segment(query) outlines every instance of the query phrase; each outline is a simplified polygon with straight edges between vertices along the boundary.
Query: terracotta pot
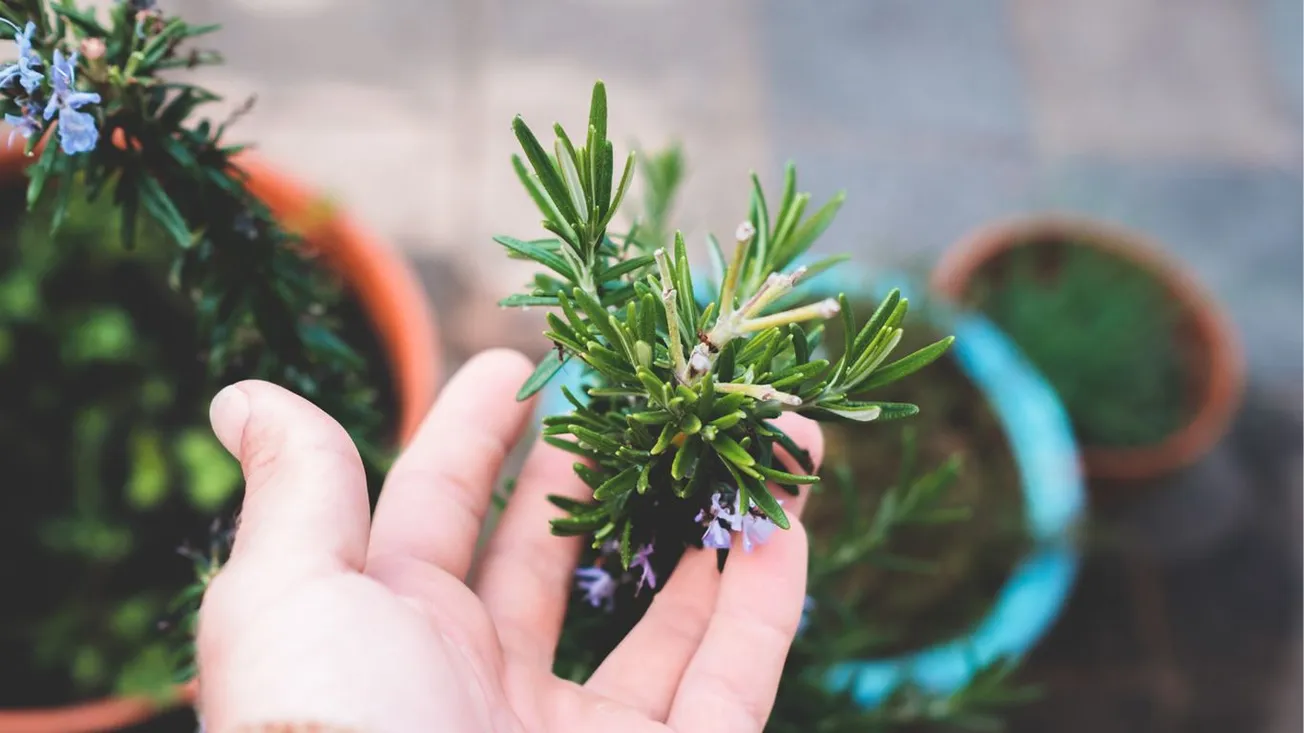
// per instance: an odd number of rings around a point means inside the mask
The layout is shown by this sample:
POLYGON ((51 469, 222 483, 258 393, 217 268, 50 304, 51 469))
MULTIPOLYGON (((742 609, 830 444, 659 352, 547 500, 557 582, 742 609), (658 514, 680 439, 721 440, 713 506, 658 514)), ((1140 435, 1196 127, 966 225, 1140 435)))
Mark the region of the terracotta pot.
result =
POLYGON ((1142 234, 1078 217, 1051 215, 1015 219, 986 226, 961 239, 943 256, 932 273, 931 287, 956 303, 965 300, 976 273, 989 263, 1016 247, 1058 242, 1094 247, 1130 262, 1151 274, 1180 306, 1183 316, 1180 336, 1187 356, 1185 363, 1191 416, 1184 425, 1156 444, 1135 447, 1083 446, 1082 454, 1088 476, 1107 481, 1131 482, 1155 478, 1189 465, 1206 453, 1226 432, 1243 398, 1245 364, 1239 337, 1221 308, 1183 267, 1161 253, 1161 248, 1142 234))
MULTIPOLYGON (((389 360, 398 410, 397 435, 402 443, 413 435, 433 401, 441 365, 435 321, 416 275, 400 255, 341 212, 322 209, 319 198, 307 188, 254 156, 246 153, 237 158, 237 163, 249 176, 249 190, 264 201, 287 227, 301 233, 328 266, 339 274, 375 328, 377 337, 389 360)), ((146 698, 111 697, 56 708, 0 710, 0 733, 91 733, 116 730, 148 720, 166 706, 146 698)), ((11 147, 0 146, 0 178, 16 177, 33 158, 23 157, 19 144, 11 147)), ((194 681, 176 687, 174 703, 187 704, 193 702, 198 684, 194 681)))

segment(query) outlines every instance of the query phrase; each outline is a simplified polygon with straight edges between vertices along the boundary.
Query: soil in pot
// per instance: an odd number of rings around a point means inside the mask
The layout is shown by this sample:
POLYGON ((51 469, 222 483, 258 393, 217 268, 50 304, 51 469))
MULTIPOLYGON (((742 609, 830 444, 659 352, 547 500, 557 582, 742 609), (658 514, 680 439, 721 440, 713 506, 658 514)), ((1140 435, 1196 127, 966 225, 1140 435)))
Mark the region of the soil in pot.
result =
POLYGON ((1033 241, 1020 243, 983 265, 975 274, 965 298, 966 304, 983 312, 1005 331, 1059 393, 1080 440, 1087 445, 1121 448, 1154 445, 1178 430, 1191 418, 1192 393, 1199 385, 1184 365, 1189 363, 1183 313, 1178 302, 1150 272, 1124 258, 1086 243, 1067 241, 1033 241))
MULTIPOLYGON (((805 515, 814 553, 834 552, 830 544, 834 531, 847 525, 848 503, 832 483, 842 479, 858 497, 854 508, 868 516, 880 506, 883 496, 905 476, 922 477, 955 457, 961 468, 936 506, 968 509, 968 518, 943 524, 904 525, 894 530, 876 559, 842 571, 837 582, 839 600, 869 640, 861 647, 876 657, 908 652, 964 635, 981 619, 1029 545, 1024 523, 1019 473, 1001 427, 983 395, 948 356, 899 382, 875 391, 873 399, 917 404, 920 414, 897 422, 825 425, 825 481, 813 495, 805 515)), ((914 317, 908 319, 903 341, 894 354, 905 355, 941 338, 914 317)), ((825 344, 841 344, 841 332, 832 322, 825 344)), ((857 305, 857 313, 872 312, 872 304, 857 305)))
MULTIPOLYGON (((111 202, 76 203, 57 235, 48 234, 49 212, 25 213, 23 188, 10 184, 0 195, 0 390, 0 573, 0 708, 51 706, 111 693, 158 693, 169 689, 184 642, 164 629, 176 594, 194 581, 194 567, 176 551, 183 542, 205 547, 215 517, 230 517, 239 499, 240 470, 213 437, 207 423, 207 402, 218 386, 206 372, 192 303, 167 285, 173 246, 167 239, 142 228, 135 250, 122 248, 111 202)), ((396 415, 385 357, 359 308, 347 301, 339 310, 345 340, 362 352, 382 415, 396 415)), ((385 445, 389 428, 381 427, 366 439, 385 445)), ((373 489, 381 461, 371 461, 373 489)))

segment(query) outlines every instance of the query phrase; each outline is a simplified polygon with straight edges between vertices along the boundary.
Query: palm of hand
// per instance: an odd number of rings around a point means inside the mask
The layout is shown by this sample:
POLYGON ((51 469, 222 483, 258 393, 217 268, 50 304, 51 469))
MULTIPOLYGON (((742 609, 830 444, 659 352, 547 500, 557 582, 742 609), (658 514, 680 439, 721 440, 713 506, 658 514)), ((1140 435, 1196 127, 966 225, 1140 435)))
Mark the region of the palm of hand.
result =
MULTIPOLYGON (((530 368, 520 357, 499 352, 481 356, 455 377, 388 479, 373 521, 369 521, 365 486, 356 452, 341 427, 304 401, 265 383, 243 383, 215 399, 212 418, 220 439, 242 461, 248 485, 233 557, 206 594, 199 634, 201 709, 208 729, 217 733, 266 722, 332 725, 365 733, 397 731, 621 731, 761 731, 773 700, 783 661, 800 617, 805 577, 805 538, 799 522, 756 554, 734 553, 724 574, 716 572, 713 555, 690 550, 641 622, 583 686, 553 676, 551 668, 579 545, 549 535, 547 493, 585 495, 566 454, 543 445, 536 447, 474 573, 471 561, 500 463, 523 429, 529 408, 507 401, 491 410, 484 395, 510 395, 530 368)), ((818 432, 803 422, 791 426, 818 453, 818 432)))

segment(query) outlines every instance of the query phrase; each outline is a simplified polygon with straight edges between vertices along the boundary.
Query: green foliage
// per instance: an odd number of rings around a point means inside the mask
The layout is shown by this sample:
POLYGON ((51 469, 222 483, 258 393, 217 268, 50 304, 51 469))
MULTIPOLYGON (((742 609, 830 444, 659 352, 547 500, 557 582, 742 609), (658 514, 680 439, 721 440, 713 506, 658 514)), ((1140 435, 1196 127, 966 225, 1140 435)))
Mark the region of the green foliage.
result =
MULTIPOLYGON (((676 233, 672 250, 659 248, 650 254, 630 236, 619 242, 605 231, 623 196, 625 182, 612 195, 605 90, 600 81, 594 88, 586 146, 575 149, 562 127, 557 126, 556 158, 547 156, 526 123, 518 117, 513 126, 533 172, 516 157, 517 171, 556 239, 525 240, 496 236, 511 256, 532 259, 544 268, 530 292, 503 300, 503 305, 552 305, 561 311, 548 314, 547 337, 557 346, 521 391, 522 398, 542 387, 564 362, 577 357, 589 370, 584 395, 567 394, 574 411, 545 420, 544 439, 587 460, 575 470, 594 492, 590 502, 559 502, 569 515, 553 522, 555 533, 590 536, 594 548, 618 537, 622 559, 657 537, 674 545, 693 544, 701 529, 694 518, 721 483, 734 488, 739 514, 756 511, 784 529, 789 521, 767 483, 773 481, 795 493, 795 486, 815 481, 808 458, 771 421, 786 409, 826 419, 869 420, 908 415, 911 407, 857 399, 869 384, 883 384, 905 375, 941 354, 949 340, 928 351, 883 365, 900 339, 907 303, 894 292, 861 330, 849 332, 847 353, 835 363, 813 357, 820 331, 803 329, 803 324, 839 314, 852 323, 845 301, 827 300, 774 312, 774 303, 789 295, 808 267, 782 272, 806 252, 831 221, 842 199, 840 195, 806 219, 802 216, 810 196, 796 191, 796 170, 790 165, 775 218, 754 176, 749 219, 737 231, 735 252, 710 303, 698 303, 684 239, 676 233), (678 519, 664 525, 640 520, 667 505, 677 507, 678 519), (774 445, 790 447, 799 464, 782 468, 775 459, 774 445)), ((657 204, 653 219, 663 215, 682 164, 674 152, 656 158, 650 189, 657 204)), ((631 156, 621 180, 627 182, 634 164, 631 156)))
POLYGON ((784 670, 776 705, 766 733, 854 733, 896 730, 998 730, 1000 708, 1024 701, 1029 691, 1014 684, 1010 677, 1017 665, 1013 660, 1001 662, 980 673, 964 688, 950 695, 931 694, 911 687, 899 688, 880 708, 863 710, 846 691, 829 690, 826 681, 832 667, 843 661, 876 657, 886 632, 868 623, 861 609, 868 600, 861 595, 862 589, 846 582, 849 575, 867 565, 904 572, 931 572, 927 563, 892 548, 899 529, 926 525, 946 532, 946 525, 967 520, 968 511, 946 504, 961 467, 957 455, 927 473, 916 473, 914 430, 907 428, 902 432, 902 472, 874 504, 864 486, 872 477, 856 476, 847 464, 833 466, 831 479, 816 485, 812 491, 831 492, 831 496, 811 498, 826 505, 825 515, 834 519, 830 525, 812 517, 807 526, 818 532, 809 557, 807 609, 803 632, 797 637, 784 670))
MULTIPOLYGON (((946 505, 944 501, 961 470, 961 460, 956 454, 931 472, 916 477, 916 436, 914 430, 908 428, 902 432, 902 473, 895 482, 885 490, 875 504, 865 484, 869 477, 855 475, 848 465, 833 467, 833 485, 838 494, 832 515, 839 519, 831 526, 819 525, 822 535, 815 542, 826 551, 812 554, 809 582, 812 589, 830 587, 836 577, 866 562, 890 568, 915 568, 922 564, 888 551, 888 544, 894 532, 908 526, 940 526, 970 518, 969 508, 946 505)), ((863 600, 856 597, 844 597, 829 605, 843 608, 842 620, 854 618, 856 606, 863 600)), ((815 491, 827 490, 826 484, 820 483, 815 491)))
MULTIPOLYGON (((885 399, 919 405, 920 415, 899 424, 906 436, 901 443, 877 424, 825 425, 825 465, 847 465, 855 481, 850 485, 866 507, 872 507, 916 467, 939 466, 951 461, 963 463, 937 506, 939 510, 968 514, 967 520, 942 527, 926 524, 904 526, 893 532, 892 563, 864 563, 848 572, 843 587, 865 600, 855 610, 862 624, 873 628, 879 640, 873 656, 891 656, 955 638, 983 620, 1001 587, 1034 543, 1028 534, 1019 472, 1000 420, 984 394, 955 359, 941 359, 920 375, 889 386, 881 394, 885 399)), ((909 331, 898 348, 912 351, 937 340, 937 327, 952 318, 943 306, 926 298, 912 303, 912 311, 923 323, 909 331)), ((812 497, 804 518, 816 552, 832 552, 820 548, 828 522, 839 523, 843 505, 830 491, 812 497)), ((844 338, 838 324, 829 324, 827 342, 831 355, 844 338)))
MULTIPOLYGON (((1019 665, 1017 660, 1002 660, 982 669, 962 688, 950 694, 931 693, 913 686, 902 686, 876 709, 866 711, 856 703, 849 692, 831 692, 819 674, 827 670, 819 665, 804 667, 806 674, 790 674, 786 671, 777 702, 765 733, 886 733, 890 731, 905 733, 992 733, 1005 730, 1004 716, 1009 710, 1031 702, 1041 695, 1038 687, 1018 683, 1013 677, 1019 665)), ((789 667, 800 666, 806 661, 799 650, 789 656, 789 667)))
MULTIPOLYGON (((1002 713, 1034 698, 1038 691, 1013 679, 1018 660, 1001 660, 981 672, 965 687, 947 696, 908 686, 898 689, 878 709, 866 710, 845 691, 831 690, 825 681, 834 666, 844 661, 874 657, 884 640, 884 630, 869 626, 857 607, 865 601, 844 583, 848 575, 867 565, 903 572, 930 572, 927 564, 894 548, 903 529, 921 526, 935 527, 939 533, 968 517, 947 503, 961 467, 954 458, 929 471, 917 471, 914 430, 902 431, 901 451, 907 455, 900 474, 875 502, 863 486, 874 477, 856 476, 846 463, 830 467, 830 477, 811 487, 836 523, 807 526, 818 532, 809 557, 807 614, 784 668, 776 704, 766 728, 767 733, 863 733, 867 731, 1000 731, 1002 713)), ((554 670, 561 676, 583 682, 640 617, 649 599, 624 593, 612 614, 574 603, 569 610, 554 670)))
POLYGON ((173 643, 168 645, 172 651, 171 682, 180 683, 193 679, 197 671, 195 640, 199 611, 205 591, 229 558, 235 534, 234 526, 227 526, 220 520, 215 520, 210 526, 206 545, 198 550, 187 545, 182 547, 181 554, 193 563, 195 581, 170 601, 169 610, 176 622, 167 625, 173 643))
POLYGON ((185 485, 190 503, 202 511, 215 512, 228 503, 242 481, 242 473, 239 465, 218 442, 210 430, 199 428, 192 428, 181 433, 176 440, 175 447, 177 458, 186 473, 185 485))
POLYGON ((50 232, 50 201, 39 202, 36 212, 15 219, 0 245, 0 277, 9 292, 23 293, 20 308, 0 306, 0 326, 19 347, 0 366, 0 381, 23 388, 0 392, 0 458, 11 486, 0 522, 0 550, 11 556, 36 552, 38 560, 0 571, 4 586, 29 589, 4 606, 4 624, 21 640, 0 639, 0 656, 34 666, 22 668, 47 681, 42 693, 95 694, 120 689, 141 692, 152 679, 156 692, 171 681, 175 645, 158 641, 156 625, 172 592, 186 582, 186 567, 172 551, 192 530, 209 524, 203 517, 224 508, 240 476, 233 460, 196 427, 205 423, 204 366, 195 359, 193 323, 188 302, 167 288, 168 245, 143 221, 136 249, 124 251, 113 230, 101 226, 114 209, 107 193, 94 200, 74 196, 59 231, 50 232), (34 581, 33 572, 62 578, 56 586, 34 581), (160 672, 165 648, 172 666, 160 672), (191 467, 196 454, 209 462, 191 467), (142 627, 141 614, 153 614, 142 627))
POLYGON ((1087 443, 1117 446, 1135 446, 1156 443, 1180 427, 1185 416, 1185 377, 1177 333, 1181 315, 1178 305, 1149 272, 1088 244, 1065 242, 1019 246, 997 263, 1000 269, 979 273, 972 300, 1009 334, 1059 393, 1081 438, 1087 443))
POLYGON ((872 716, 873 721, 868 731, 902 730, 965 731, 976 733, 996 733, 1006 729, 1003 715, 1011 709, 1036 700, 1041 694, 1040 687, 1018 683, 1013 677, 1019 665, 1018 660, 1000 660, 979 671, 966 686, 950 695, 935 695, 911 686, 901 688, 872 716))
POLYGON ((660 152, 645 154, 639 169, 644 188, 642 217, 636 230, 632 233, 643 250, 650 252, 671 242, 673 205, 676 194, 685 174, 685 164, 682 149, 676 144, 660 152))
MULTIPOLYGON (((707 239, 717 273, 712 287, 698 291, 683 236, 670 228, 670 214, 685 165, 678 148, 643 159, 645 212, 623 235, 609 232, 624 186, 612 196, 607 176, 586 176, 596 150, 607 151, 606 93, 600 82, 594 91, 586 146, 576 149, 558 125, 554 157, 548 156, 521 119, 513 124, 532 169, 517 157, 515 166, 553 239, 495 238, 511 256, 533 260, 542 267, 528 291, 504 299, 503 306, 551 306, 546 337, 556 346, 520 391, 521 399, 541 390, 568 362, 578 362, 585 376, 578 391, 561 388, 570 410, 544 419, 544 440, 577 456, 575 472, 593 492, 586 502, 553 497, 565 514, 552 522, 554 533, 585 538, 584 563, 614 569, 619 580, 610 610, 590 602, 570 604, 554 668, 560 676, 583 681, 641 617, 656 591, 639 593, 629 570, 640 549, 656 548, 649 561, 664 578, 688 546, 722 547, 718 538, 707 543, 713 512, 735 512, 738 517, 789 527, 781 496, 817 482, 809 456, 773 422, 786 410, 824 420, 864 422, 911 416, 915 406, 872 399, 866 392, 902 379, 940 357, 952 341, 948 338, 892 361, 909 304, 893 291, 859 327, 845 297, 807 303, 796 286, 802 277, 836 264, 842 257, 796 265, 828 227, 842 202, 841 194, 808 215, 809 195, 798 191, 795 167, 788 166, 778 201, 770 201, 753 175, 747 219, 738 227, 728 259, 713 238, 707 239), (836 358, 822 358, 823 320, 840 316, 844 340, 836 358)), ((961 518, 938 502, 958 467, 952 463, 892 490, 872 511, 855 491, 846 492, 848 527, 833 538, 833 551, 812 558, 811 587, 819 616, 838 613, 837 579, 851 567, 892 557, 883 548, 895 527, 917 522, 937 523, 961 518)), ((831 664, 854 656, 866 633, 844 612, 839 622, 808 630, 791 656, 771 730, 858 730, 880 719, 824 688, 820 676, 831 664)), ((604 152, 597 169, 609 167, 610 152, 604 152)))
POLYGON ((115 361, 127 360, 131 357, 134 346, 134 337, 129 317, 118 308, 103 308, 88 312, 80 322, 74 324, 64 343, 63 357, 66 362, 115 361))
POLYGON ((131 473, 126 486, 126 497, 129 504, 136 510, 148 510, 155 507, 166 498, 169 487, 170 472, 162 438, 155 430, 137 430, 132 433, 130 440, 130 462, 132 466, 131 473))
POLYGON ((89 641, 77 630, 96 623, 94 610, 76 607, 64 608, 45 620, 33 638, 38 664, 44 667, 66 666, 69 677, 80 690, 93 691, 107 688, 121 694, 156 696, 162 702, 171 698, 170 686, 176 667, 176 652, 168 640, 159 638, 157 623, 165 604, 157 595, 145 593, 125 598, 115 607, 106 608, 103 636, 89 641))
POLYGON ((817 484, 811 500, 824 510, 807 522, 818 535, 814 537, 808 572, 808 628, 795 645, 796 654, 810 660, 844 660, 875 656, 884 640, 884 630, 868 625, 860 610, 866 602, 862 588, 845 582, 849 574, 867 565, 905 572, 930 572, 928 563, 902 554, 890 546, 894 535, 904 527, 926 525, 945 530, 944 525, 968 519, 968 511, 945 505, 945 499, 961 467, 956 456, 926 474, 916 475, 914 469, 915 438, 912 430, 903 431, 902 451, 907 455, 900 478, 875 503, 864 485, 868 477, 858 476, 845 464, 832 467, 832 480, 817 484), (831 496, 819 496, 827 492, 836 492, 831 496), (826 516, 833 521, 819 521, 826 516))
MULTIPOLYGON (((69 155, 48 135, 49 144, 40 149, 41 134, 29 137, 27 150, 37 156, 27 170, 29 207, 49 200, 49 223, 56 229, 68 221, 79 194, 93 200, 105 194, 114 202, 98 229, 115 220, 124 247, 136 245, 143 213, 173 244, 173 284, 196 303, 205 359, 216 382, 256 376, 294 389, 320 405, 358 435, 369 433, 381 422, 360 375, 356 345, 348 343, 337 328, 338 286, 305 260, 302 246, 249 191, 233 157, 245 147, 225 141, 227 126, 247 108, 222 123, 199 117, 203 106, 219 96, 177 77, 175 71, 221 63, 221 56, 189 45, 217 27, 195 25, 129 0, 114 1, 103 16, 70 0, 25 0, 0 6, 0 15, 21 29, 29 20, 37 27, 31 45, 49 75, 54 51, 80 52, 76 67, 78 90, 96 93, 103 100, 92 108, 100 140, 91 152, 69 155)), ((94 323, 83 324, 69 357, 80 358, 86 349, 131 353, 121 322, 109 311, 94 323)), ((21 116, 22 90, 0 89, 0 111, 21 116)), ((0 282, 0 303, 22 308, 30 295, 0 282)), ((0 38, 13 38, 15 30, 0 23, 0 38)))
MULTIPOLYGON (((73 0, 20 0, 1 4, 0 39, 11 39, 31 22, 29 61, 42 76, 40 89, 26 88, 15 71, 0 88, 0 112, 26 117, 40 129, 28 138, 24 216, 12 248, 0 248, 0 379, 23 388, 0 393, 0 443, 10 446, 5 467, 13 484, 40 488, 12 499, 24 522, 0 523, 13 548, 38 543, 64 578, 64 610, 40 606, 50 594, 24 594, 24 607, 6 607, 6 625, 38 637, 40 669, 61 669, 88 692, 106 692, 118 672, 120 691, 157 687, 163 669, 178 665, 175 647, 189 645, 185 634, 163 646, 139 635, 125 637, 112 609, 128 588, 148 587, 158 600, 186 569, 171 550, 208 517, 227 509, 240 478, 238 468, 207 432, 203 404, 220 383, 259 377, 291 388, 322 406, 353 434, 372 476, 385 469, 384 426, 378 404, 381 368, 360 354, 369 345, 336 278, 311 260, 311 247, 295 231, 313 232, 328 210, 319 206, 313 221, 281 222, 251 192, 237 156, 244 148, 227 140, 228 126, 250 110, 248 102, 225 120, 205 119, 203 106, 219 97, 185 79, 184 71, 222 62, 219 55, 192 45, 217 27, 194 25, 139 0, 116 0, 89 8, 73 0), (65 144, 77 118, 64 108, 53 121, 38 120, 45 101, 58 99, 58 79, 76 96, 99 98, 80 108, 99 140, 78 151, 65 144), (75 59, 70 70, 59 70, 57 59, 75 59), (33 618, 45 618, 37 633, 28 626, 33 618)), ((0 581, 29 580, 0 570, 0 581)), ((0 647, 0 657, 27 645, 0 647)))

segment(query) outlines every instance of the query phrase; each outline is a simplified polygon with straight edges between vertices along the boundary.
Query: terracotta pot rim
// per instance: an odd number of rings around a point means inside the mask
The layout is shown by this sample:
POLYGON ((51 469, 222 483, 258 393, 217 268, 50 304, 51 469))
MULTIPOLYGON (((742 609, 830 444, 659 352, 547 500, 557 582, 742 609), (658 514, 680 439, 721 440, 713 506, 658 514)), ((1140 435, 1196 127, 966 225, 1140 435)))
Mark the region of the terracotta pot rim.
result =
POLYGON ((1222 437, 1239 407, 1245 380, 1245 361, 1239 337, 1222 308, 1184 267, 1163 253, 1163 248, 1152 238, 1123 227, 1075 215, 1053 214, 1015 217, 985 225, 963 237, 946 252, 932 271, 930 288, 953 302, 960 303, 980 267, 1010 250, 1054 240, 1079 246, 1091 246, 1122 258, 1153 274, 1182 306, 1210 358, 1207 382, 1202 385, 1190 416, 1182 426, 1154 445, 1131 447, 1082 446, 1087 473, 1100 480, 1135 481, 1162 475, 1192 464, 1222 437))
MULTIPOLYGON (((301 232, 305 238, 327 244, 320 256, 341 276, 368 317, 389 361, 399 415, 397 434, 401 443, 412 436, 434 400, 441 365, 436 323, 416 274, 396 251, 341 212, 333 211, 301 232)), ((111 696, 57 707, 25 709, 0 709, 0 733, 89 733, 116 729, 142 722, 169 706, 146 697, 111 696)), ((251 153, 241 153, 235 163, 248 174, 250 190, 285 220, 308 217, 318 200, 309 189, 251 153)), ((0 150, 0 177, 9 177, 35 158, 25 158, 19 146, 0 150)), ((197 695, 198 681, 176 685, 171 704, 191 704, 197 695)))
MULTIPOLYGON (((301 232, 306 240, 331 243, 321 251, 323 259, 345 282, 370 320, 389 360, 399 414, 396 433, 401 445, 413 436, 433 402, 441 369, 437 326, 420 281, 413 269, 399 253, 341 211, 332 209, 301 232)), ((281 220, 309 219, 321 199, 305 186, 251 153, 242 153, 235 162, 249 176, 249 190, 273 209, 281 220)))

